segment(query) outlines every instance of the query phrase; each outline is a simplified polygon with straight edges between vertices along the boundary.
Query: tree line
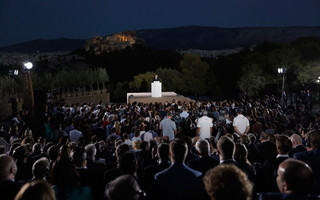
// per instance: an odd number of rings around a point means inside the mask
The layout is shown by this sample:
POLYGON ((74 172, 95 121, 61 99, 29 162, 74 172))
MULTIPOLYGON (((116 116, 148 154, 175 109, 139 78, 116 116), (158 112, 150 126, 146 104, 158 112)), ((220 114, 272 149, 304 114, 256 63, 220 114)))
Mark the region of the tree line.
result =
MULTIPOLYGON (((316 81, 320 75, 320 38, 314 37, 308 37, 299 39, 288 44, 265 42, 254 47, 246 48, 237 53, 213 58, 202 58, 196 55, 181 55, 175 51, 155 49, 143 46, 137 46, 133 48, 127 48, 121 51, 117 51, 96 55, 90 53, 83 50, 78 50, 72 53, 72 59, 59 58, 54 61, 42 61, 38 63, 39 67, 32 74, 34 89, 67 91, 81 88, 86 89, 101 87, 101 83, 108 83, 107 87, 111 94, 111 101, 124 101, 127 92, 145 92, 150 91, 150 84, 154 75, 158 73, 163 85, 163 91, 174 91, 185 96, 207 96, 213 99, 235 98, 240 93, 253 97, 280 92, 282 77, 277 74, 277 67, 288 68, 285 77, 285 91, 297 91, 307 89, 316 90, 316 81)), ((0 76, 0 90, 2 94, 21 91, 22 79, 18 77, 0 76)))

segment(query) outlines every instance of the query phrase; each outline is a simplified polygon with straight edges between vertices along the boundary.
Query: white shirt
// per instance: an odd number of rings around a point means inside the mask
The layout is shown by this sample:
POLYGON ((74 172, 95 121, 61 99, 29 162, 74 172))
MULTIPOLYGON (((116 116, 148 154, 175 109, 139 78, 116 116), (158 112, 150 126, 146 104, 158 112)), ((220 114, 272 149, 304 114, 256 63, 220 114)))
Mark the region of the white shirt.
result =
POLYGON ((197 123, 197 127, 201 129, 200 130, 199 134, 200 138, 204 139, 206 138, 210 138, 211 136, 210 131, 211 127, 213 127, 212 119, 206 116, 202 116, 204 117, 199 118, 197 123))
POLYGON ((233 122, 233 126, 236 127, 237 127, 237 128, 240 132, 242 135, 245 131, 247 126, 250 126, 249 120, 244 116, 242 114, 238 114, 234 119, 233 122))

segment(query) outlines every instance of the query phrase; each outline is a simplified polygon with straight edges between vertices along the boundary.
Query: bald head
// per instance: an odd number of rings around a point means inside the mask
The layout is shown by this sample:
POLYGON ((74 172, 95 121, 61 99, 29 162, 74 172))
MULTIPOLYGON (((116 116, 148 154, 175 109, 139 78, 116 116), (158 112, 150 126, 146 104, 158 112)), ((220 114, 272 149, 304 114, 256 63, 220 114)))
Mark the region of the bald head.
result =
POLYGON ((298 134, 295 134, 291 135, 290 139, 294 148, 296 146, 298 145, 302 145, 302 139, 298 134))
POLYGON ((1 154, 0 157, 0 181, 2 181, 13 180, 17 171, 17 168, 13 158, 10 156, 5 154, 1 154))
POLYGON ((314 182, 312 169, 305 163, 299 160, 287 159, 279 165, 278 169, 277 184, 279 189, 281 193, 292 193, 304 195, 309 194, 311 194, 313 190, 314 182))

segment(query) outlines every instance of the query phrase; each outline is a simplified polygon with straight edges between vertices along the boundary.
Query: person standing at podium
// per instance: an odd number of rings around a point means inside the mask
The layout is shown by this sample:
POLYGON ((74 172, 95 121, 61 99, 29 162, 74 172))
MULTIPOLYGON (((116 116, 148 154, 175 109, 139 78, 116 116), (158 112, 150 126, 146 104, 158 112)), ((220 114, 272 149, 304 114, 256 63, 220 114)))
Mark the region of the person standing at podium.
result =
POLYGON ((152 82, 156 81, 160 81, 160 80, 157 74, 156 74, 153 79, 152 82))

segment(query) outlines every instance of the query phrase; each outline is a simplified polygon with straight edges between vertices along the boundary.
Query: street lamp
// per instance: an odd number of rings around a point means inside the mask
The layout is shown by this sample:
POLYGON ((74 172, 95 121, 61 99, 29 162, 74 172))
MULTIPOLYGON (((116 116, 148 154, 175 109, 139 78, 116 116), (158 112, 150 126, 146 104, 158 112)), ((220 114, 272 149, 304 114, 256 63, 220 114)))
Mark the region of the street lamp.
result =
POLYGON ((23 82, 24 84, 23 89, 24 87, 23 94, 23 108, 32 112, 33 112, 34 108, 34 95, 32 85, 31 74, 30 72, 33 67, 33 64, 30 62, 27 62, 23 63, 23 82))
POLYGON ((282 91, 284 91, 285 85, 285 75, 287 71, 287 69, 285 68, 278 68, 278 74, 281 75, 282 75, 282 91))
POLYGON ((317 93, 316 100, 318 103, 319 99, 319 89, 320 79, 320 75, 316 81, 317 87, 317 93))

